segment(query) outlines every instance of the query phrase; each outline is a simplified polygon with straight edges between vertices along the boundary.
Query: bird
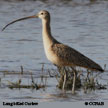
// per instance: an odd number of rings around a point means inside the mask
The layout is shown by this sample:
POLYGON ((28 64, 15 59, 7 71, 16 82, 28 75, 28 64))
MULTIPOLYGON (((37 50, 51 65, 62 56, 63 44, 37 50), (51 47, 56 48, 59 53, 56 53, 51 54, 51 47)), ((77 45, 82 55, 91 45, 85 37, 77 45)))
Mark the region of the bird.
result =
MULTIPOLYGON (((2 31, 8 26, 11 24, 15 23, 15 22, 28 19, 33 18, 40 18, 42 21, 42 28, 43 42, 45 53, 48 60, 57 66, 61 67, 66 66, 75 67, 73 66, 77 67, 75 66, 81 67, 95 71, 99 71, 102 72, 104 71, 101 66, 83 54, 71 47, 67 45, 60 42, 53 37, 51 33, 51 25, 50 27, 51 18, 50 13, 46 10, 41 10, 41 11, 34 15, 18 19, 11 22, 5 26, 2 30, 2 31)), ((72 93, 74 93, 75 89, 75 71, 74 74, 72 89, 72 93)), ((65 78, 63 84, 63 89, 64 91, 64 87, 66 82, 67 73, 64 74, 65 78)))

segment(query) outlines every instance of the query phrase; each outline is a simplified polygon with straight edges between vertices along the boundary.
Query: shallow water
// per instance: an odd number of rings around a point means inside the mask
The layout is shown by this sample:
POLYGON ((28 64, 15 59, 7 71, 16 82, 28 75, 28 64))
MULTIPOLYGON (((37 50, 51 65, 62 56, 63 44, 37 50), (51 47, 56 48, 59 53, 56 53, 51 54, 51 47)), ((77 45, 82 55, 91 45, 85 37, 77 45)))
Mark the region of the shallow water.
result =
MULTIPOLYGON (((20 79, 21 79, 21 85, 25 84, 26 85, 31 85, 31 75, 29 72, 28 74, 24 73, 23 75, 19 74, 5 74, 5 75, 1 73, 0 75, 2 78, 0 82, 0 100, 9 99, 7 100, 14 101, 23 101, 28 100, 29 102, 30 98, 32 101, 41 102, 59 102, 71 102, 88 101, 107 101, 108 99, 108 91, 107 89, 99 90, 91 91, 93 90, 88 90, 87 93, 84 93, 84 90, 82 88, 77 90, 76 89, 76 94, 72 95, 71 91, 66 91, 66 95, 62 90, 60 90, 56 87, 57 83, 56 77, 55 79, 54 77, 52 78, 47 76, 46 82, 46 87, 44 88, 38 89, 40 90, 23 88, 17 89, 19 88, 14 88, 12 89, 8 88, 8 84, 9 86, 11 81, 12 82, 14 83, 20 79)), ((107 85, 108 84, 108 77, 107 79, 103 76, 108 76, 107 72, 106 74, 105 72, 104 75, 101 75, 99 79, 98 77, 99 83, 107 85)), ((41 80, 40 82, 40 77, 34 74, 33 76, 35 83, 40 84, 42 84, 41 80)), ((45 84, 45 77, 43 80, 45 84)), ((107 86, 106 87, 108 88, 107 86)))
MULTIPOLYGON (((32 1, 28 0, 22 1, 4 1, 0 0, 0 29, 1 29, 8 23, 16 19, 26 16, 32 15, 44 9, 48 10, 51 14, 52 19, 51 22, 52 33, 55 38, 60 41, 71 46, 84 54, 101 65, 104 68, 104 64, 108 65, 108 1, 102 0, 94 2, 90 2, 86 0, 82 0, 64 1, 59 0, 55 1, 51 0, 46 0, 45 2, 41 1, 32 1)), ((20 22, 19 22, 8 27, 5 31, 1 32, 0 33, 0 70, 18 71, 20 70, 20 66, 23 66, 25 71, 27 70, 37 74, 40 72, 43 62, 45 65, 45 69, 51 68, 55 68, 46 58, 43 47, 41 31, 42 30, 41 23, 40 19, 32 19, 20 22)), ((50 90, 45 90, 48 92, 42 92, 43 94, 44 95, 40 96, 41 93, 36 92, 32 92, 29 90, 14 90, 15 92, 9 89, 0 89, 1 93, 0 94, 0 98, 11 98, 21 98, 27 96, 31 96, 31 98, 36 98, 38 97, 33 97, 34 93, 39 94, 39 99, 41 102, 41 98, 40 100, 41 97, 43 102, 47 97, 51 102, 51 99, 57 99, 55 95, 58 97, 60 90, 56 89, 56 85, 57 83, 54 78, 49 81, 54 82, 54 84, 50 90), (7 94, 8 92, 13 93, 12 95, 7 94), (18 95, 15 97, 14 93, 18 95)), ((88 99, 91 99, 93 95, 94 97, 92 98, 97 99, 98 97, 105 96, 106 101, 108 98, 108 94, 106 89, 104 92, 100 94, 101 91, 97 91, 95 95, 94 91, 92 94, 86 95, 88 99)), ((68 98, 59 98, 59 101, 65 101, 67 100, 74 101, 75 99, 72 99, 69 94, 68 98)), ((107 73, 103 73, 104 75, 102 76, 106 79, 102 82, 107 82, 108 77, 107 79, 108 74, 107 73)), ((77 96, 75 96, 76 99, 81 98, 81 94, 77 96)), ((105 69, 108 70, 108 67, 105 69)), ((10 75, 9 80, 11 77, 10 75)))

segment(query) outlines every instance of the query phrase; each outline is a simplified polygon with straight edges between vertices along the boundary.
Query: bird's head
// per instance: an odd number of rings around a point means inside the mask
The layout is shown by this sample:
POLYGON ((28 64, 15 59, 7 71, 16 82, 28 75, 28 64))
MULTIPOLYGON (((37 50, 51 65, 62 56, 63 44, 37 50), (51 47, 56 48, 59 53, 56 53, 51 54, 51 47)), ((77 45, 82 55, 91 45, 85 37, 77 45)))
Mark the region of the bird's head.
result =
POLYGON ((43 20, 44 19, 49 19, 50 17, 50 15, 48 11, 44 10, 40 11, 37 15, 37 17, 38 17, 43 20))
POLYGON ((19 21, 28 19, 33 18, 39 18, 43 20, 49 20, 50 22, 50 15, 48 11, 44 10, 43 10, 38 13, 38 14, 26 17, 15 20, 6 25, 2 30, 2 31, 7 27, 12 24, 19 21))

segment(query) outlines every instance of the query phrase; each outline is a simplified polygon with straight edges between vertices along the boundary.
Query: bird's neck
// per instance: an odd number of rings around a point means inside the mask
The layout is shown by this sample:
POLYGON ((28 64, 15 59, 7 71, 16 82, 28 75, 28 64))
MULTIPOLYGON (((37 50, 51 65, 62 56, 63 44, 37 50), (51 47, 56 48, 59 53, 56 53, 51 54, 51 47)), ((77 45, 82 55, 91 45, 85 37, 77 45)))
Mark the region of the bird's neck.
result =
POLYGON ((44 46, 48 45, 49 46, 53 44, 53 41, 54 39, 51 34, 50 21, 50 19, 43 19, 42 22, 42 30, 43 40, 44 46))

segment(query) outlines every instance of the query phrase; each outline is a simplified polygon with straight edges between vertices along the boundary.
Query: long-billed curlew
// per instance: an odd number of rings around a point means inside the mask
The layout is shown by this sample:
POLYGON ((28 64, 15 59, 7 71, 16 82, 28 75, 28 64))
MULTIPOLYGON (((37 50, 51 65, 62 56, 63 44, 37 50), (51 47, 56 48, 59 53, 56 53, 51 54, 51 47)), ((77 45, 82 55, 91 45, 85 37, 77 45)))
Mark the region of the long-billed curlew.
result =
MULTIPOLYGON (((11 24, 12 24, 18 21, 27 19, 32 18, 40 18, 42 21, 42 27, 43 41, 45 52, 48 59, 50 61, 54 64, 61 67, 64 66, 77 66, 87 68, 91 70, 99 71, 103 72, 104 70, 101 68, 102 67, 90 59, 74 49, 66 45, 59 42, 53 37, 51 33, 50 22, 50 15, 48 11, 44 10, 40 11, 38 14, 31 16, 22 18, 14 21, 6 25, 2 30, 6 29, 5 28, 11 24)), ((74 94, 75 78, 75 72, 74 74, 73 83, 72 91, 74 94)), ((63 88, 64 91, 65 82, 66 78, 64 81, 63 88)), ((66 77, 66 72, 65 75, 66 77)))

